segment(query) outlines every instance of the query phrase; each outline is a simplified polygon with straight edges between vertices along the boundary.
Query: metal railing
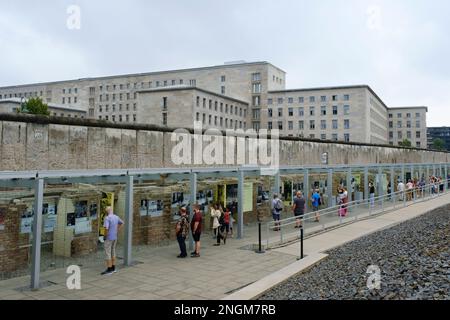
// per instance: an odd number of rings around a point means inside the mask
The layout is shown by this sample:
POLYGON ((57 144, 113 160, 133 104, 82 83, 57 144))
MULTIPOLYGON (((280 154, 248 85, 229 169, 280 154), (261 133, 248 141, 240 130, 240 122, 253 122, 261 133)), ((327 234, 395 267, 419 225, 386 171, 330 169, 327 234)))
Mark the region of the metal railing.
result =
MULTIPOLYGON (((416 203, 433 199, 449 192, 449 187, 450 179, 436 183, 417 186, 410 190, 405 190, 371 198, 358 200, 315 211, 305 213, 301 219, 301 223, 306 235, 315 233, 344 224, 361 219, 366 218, 402 207, 406 207, 416 203), (315 222, 317 217, 320 222, 315 222)), ((278 221, 270 221, 266 223, 266 241, 266 248, 282 245, 299 239, 298 230, 293 228, 298 224, 299 217, 292 216, 278 221)))

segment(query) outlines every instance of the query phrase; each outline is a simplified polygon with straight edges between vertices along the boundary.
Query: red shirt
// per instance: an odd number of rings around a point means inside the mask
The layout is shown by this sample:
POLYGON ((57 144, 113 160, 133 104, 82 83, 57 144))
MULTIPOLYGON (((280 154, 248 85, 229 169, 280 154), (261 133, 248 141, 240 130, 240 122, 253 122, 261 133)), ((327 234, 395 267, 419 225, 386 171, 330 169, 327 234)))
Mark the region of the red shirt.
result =
POLYGON ((194 227, 196 222, 198 222, 198 224, 197 228, 195 232, 195 234, 200 234, 202 229, 202 215, 200 211, 195 211, 194 214, 193 218, 191 222, 191 229, 194 234, 194 227))

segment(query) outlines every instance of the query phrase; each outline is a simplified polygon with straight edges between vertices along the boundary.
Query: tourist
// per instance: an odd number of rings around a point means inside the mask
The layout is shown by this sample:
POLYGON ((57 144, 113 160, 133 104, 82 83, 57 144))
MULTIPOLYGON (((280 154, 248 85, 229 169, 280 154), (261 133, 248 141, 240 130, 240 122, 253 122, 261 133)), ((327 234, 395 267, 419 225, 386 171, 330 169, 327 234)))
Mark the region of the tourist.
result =
POLYGON ((279 231, 280 229, 280 224, 279 222, 281 218, 281 213, 283 209, 283 205, 281 200, 279 199, 278 194, 274 194, 273 196, 272 205, 272 216, 275 223, 274 224, 274 231, 279 231))
POLYGON ((369 194, 370 204, 371 208, 374 208, 375 204, 375 188, 373 182, 369 182, 369 194))
POLYGON ((404 184, 400 179, 397 187, 397 189, 399 193, 399 200, 402 201, 404 200, 404 196, 405 186, 404 184))
POLYGON ((105 247, 107 269, 100 274, 104 275, 108 275, 116 272, 115 264, 116 260, 116 248, 118 232, 123 227, 124 223, 113 211, 111 207, 107 207, 106 210, 107 215, 104 220, 105 236, 104 249, 105 247))
POLYGON ((200 257, 200 238, 202 230, 202 214, 197 203, 193 206, 194 210, 194 214, 191 223, 191 228, 192 234, 195 244, 195 248, 194 252, 191 253, 191 257, 200 257))
POLYGON ((411 180, 408 180, 407 184, 406 185, 406 189, 407 191, 406 196, 407 194, 407 199, 405 200, 410 201, 412 200, 413 184, 411 180))
MULTIPOLYGON (((229 212, 220 210, 219 225, 219 226, 217 230, 217 242, 214 246, 219 246, 222 239, 223 239, 224 244, 226 244, 227 232, 228 234, 229 226, 229 212), (224 217, 227 215, 227 218, 224 217)), ((221 209, 222 209, 220 205, 219 207, 221 209)))
POLYGON ((186 207, 185 209, 183 206, 180 210, 180 218, 177 222, 176 225, 176 235, 177 239, 180 249, 180 254, 176 257, 180 258, 184 258, 187 257, 187 254, 185 241, 187 236, 189 232, 189 224, 186 207))
POLYGON ((311 199, 313 211, 315 214, 315 221, 318 222, 319 222, 319 212, 318 214, 320 201, 321 198, 319 194, 319 190, 318 189, 314 189, 313 194, 311 199))
POLYGON ((292 207, 294 214, 297 218, 296 220, 296 224, 295 228, 301 228, 302 226, 302 220, 303 214, 304 216, 306 202, 303 196, 301 191, 297 191, 296 197, 294 199, 293 207, 292 207))
POLYGON ((213 239, 218 237, 218 229, 220 225, 219 221, 220 215, 221 217, 220 205, 221 204, 217 203, 215 205, 211 207, 211 211, 210 214, 213 219, 213 225, 212 223, 213 233, 213 239))
POLYGON ((233 212, 231 207, 230 209, 230 218, 229 227, 230 231, 229 233, 231 238, 233 238, 233 228, 235 220, 233 216, 233 212))

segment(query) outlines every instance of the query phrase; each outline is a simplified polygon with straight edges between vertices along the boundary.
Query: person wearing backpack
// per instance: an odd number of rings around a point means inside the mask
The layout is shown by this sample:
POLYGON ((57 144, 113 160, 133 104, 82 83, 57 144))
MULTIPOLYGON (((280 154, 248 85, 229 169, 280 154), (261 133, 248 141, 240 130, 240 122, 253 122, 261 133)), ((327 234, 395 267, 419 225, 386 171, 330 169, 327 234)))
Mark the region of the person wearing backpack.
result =
POLYGON ((176 224, 176 235, 177 239, 180 249, 180 254, 176 257, 179 258, 186 258, 187 256, 186 246, 185 241, 187 236, 189 232, 189 222, 186 208, 182 207, 180 210, 180 218, 176 224))
POLYGON ((272 213, 273 219, 275 222, 274 232, 275 231, 279 231, 280 229, 280 223, 281 213, 283 209, 282 201, 279 198, 277 194, 274 194, 272 202, 272 213))
POLYGON ((217 230, 217 244, 216 242, 215 246, 220 246, 220 243, 223 238, 223 241, 225 245, 226 243, 226 239, 228 230, 227 224, 229 227, 229 213, 228 216, 228 223, 226 222, 226 218, 225 217, 226 213, 224 212, 223 211, 221 207, 220 208, 220 212, 221 212, 220 216, 218 220, 219 224, 219 226, 217 230))

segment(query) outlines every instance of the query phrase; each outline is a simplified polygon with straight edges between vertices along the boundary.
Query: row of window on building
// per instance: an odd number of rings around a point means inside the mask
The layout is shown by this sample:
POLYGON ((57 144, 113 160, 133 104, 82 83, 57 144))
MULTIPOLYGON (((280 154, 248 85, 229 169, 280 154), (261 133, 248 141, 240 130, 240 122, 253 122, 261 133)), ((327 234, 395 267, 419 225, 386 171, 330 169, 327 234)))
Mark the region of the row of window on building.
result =
MULTIPOLYGON (((297 115, 301 117, 305 116, 305 108, 303 107, 298 107, 297 110, 297 115)), ((322 116, 326 116, 328 111, 328 107, 326 106, 321 106, 320 111, 320 115, 322 116)), ((350 105, 344 105, 342 109, 343 111, 343 115, 349 115, 350 113, 350 105)), ((309 116, 315 116, 316 114, 316 107, 313 106, 309 107, 308 112, 309 116)), ((332 106, 331 109, 331 114, 334 115, 339 115, 339 110, 338 106, 332 106)), ((288 111, 288 116, 294 116, 294 108, 289 106, 288 111)), ((272 108, 268 108, 268 117, 275 117, 274 113, 272 108)), ((279 108, 278 107, 277 112, 278 117, 282 117, 283 115, 283 108, 279 108)))
MULTIPOLYGON (((127 114, 125 115, 114 115, 108 116, 110 115, 104 115, 106 116, 99 115, 98 119, 101 120, 105 120, 109 121, 110 120, 114 122, 130 122, 130 116, 132 115, 127 114)), ((137 122, 137 118, 136 114, 133 114, 132 116, 133 122, 137 122)))
MULTIPOLYGON (((239 120, 235 119, 231 119, 217 116, 209 115, 202 113, 202 114, 198 112, 196 114, 196 121, 202 121, 202 125, 207 125, 205 124, 223 127, 227 129, 246 129, 246 121, 239 120)), ((164 123, 164 118, 163 120, 163 125, 164 123)))
MULTIPOLYGON (((318 138, 322 140, 341 141, 350 142, 350 134, 348 133, 344 133, 344 134, 340 136, 336 133, 329 134, 323 133, 318 136, 317 135, 312 133, 307 136, 309 138, 314 139, 318 138)), ((303 138, 305 137, 304 133, 302 132, 301 132, 297 134, 298 137, 303 138)), ((287 136, 293 137, 294 135, 295 134, 290 134, 287 136)))
POLYGON ((61 99, 62 104, 71 104, 72 102, 72 100, 74 104, 76 104, 78 100, 76 96, 75 97, 62 97, 62 101, 61 99), (73 100, 72 99, 70 98, 73 98, 73 100))
MULTIPOLYGON (((131 83, 121 84, 113 84, 99 85, 98 89, 101 92, 107 91, 106 92, 121 90, 142 89, 156 88, 161 87, 180 85, 185 85, 184 79, 177 80, 173 79, 171 80, 163 80, 140 82, 141 83, 136 82, 132 84, 131 83)), ((196 79, 191 79, 185 84, 189 84, 189 86, 196 86, 196 79)), ((95 87, 90 87, 89 89, 90 95, 95 95, 95 87)))
MULTIPOLYGON (((305 130, 305 121, 301 120, 297 122, 299 126, 295 129, 301 130, 305 130)), ((278 121, 276 122, 277 128, 279 131, 284 130, 284 121, 278 121)), ((343 122, 343 128, 346 129, 350 129, 350 120, 346 118, 343 122)), ((316 128, 316 121, 314 120, 310 120, 309 123, 309 129, 311 130, 315 130, 316 128)), ((321 120, 320 123, 320 129, 322 130, 326 130, 327 128, 327 121, 325 120, 321 120)), ((288 121, 287 124, 287 130, 294 130, 294 126, 294 121, 288 121)), ((338 122, 338 120, 332 120, 332 129, 336 129, 335 130, 339 129, 338 122)), ((273 122, 269 120, 267 128, 270 130, 273 129, 273 122)))
MULTIPOLYGON (((28 92, 10 93, 0 94, 0 99, 15 98, 20 98, 25 97, 23 98, 41 97, 43 96, 43 91, 36 91, 32 92, 28 92)), ((50 90, 45 94, 49 97, 52 93, 51 90, 50 90)))
MULTIPOLYGON (((345 94, 341 97, 343 101, 348 101, 350 100, 350 96, 349 94, 345 94)), ((308 101, 310 102, 308 103, 316 103, 316 96, 310 96, 308 101)), ((330 101, 339 101, 339 96, 337 95, 332 95, 330 101)), ((327 102, 329 97, 325 96, 320 96, 320 102, 327 102)), ((285 100, 281 97, 280 97, 276 99, 277 104, 283 104, 285 100)), ((287 103, 291 104, 295 102, 293 97, 288 97, 287 99, 287 103)), ((305 97, 298 97, 298 103, 305 103, 305 97)), ((268 101, 268 105, 270 105, 274 104, 274 99, 269 97, 268 101)))
MULTIPOLYGON (((72 114, 59 113, 59 115, 57 112, 53 112, 52 116, 66 117, 71 118, 72 116, 72 114)), ((74 113, 73 118, 78 118, 78 116, 79 115, 75 114, 74 113)), ((84 119, 84 116, 82 115, 79 117, 82 119, 84 119)))
MULTIPOLYGON (((119 101, 123 101, 124 99, 129 100, 131 100, 131 96, 129 92, 127 93, 125 93, 111 94, 111 101, 115 101, 118 99, 119 101)), ((110 101, 110 95, 108 94, 100 94, 99 97, 99 101, 101 102, 106 101, 110 101)), ((133 94, 133 98, 134 100, 137 99, 137 92, 134 92, 133 94)))
MULTIPOLYGON (((420 120, 416 120, 415 125, 416 128, 420 128, 421 127, 421 123, 420 120)), ((412 128, 412 121, 407 121, 406 124, 406 128, 412 128)), ((397 121, 397 128, 402 128, 403 124, 402 121, 397 121)), ((393 121, 389 121, 389 128, 394 128, 393 121)))
MULTIPOLYGON (((398 113, 396 114, 397 118, 402 118, 403 114, 402 113, 398 113)), ((418 111, 416 114, 415 112, 415 117, 418 118, 422 117, 421 116, 421 115, 418 111)), ((411 118, 412 116, 412 114, 410 113, 406 113, 406 118, 411 118)), ((389 114, 389 118, 393 118, 394 116, 394 114, 390 113, 389 114)))
MULTIPOLYGON (((99 107, 98 108, 100 113, 105 112, 111 112, 109 111, 115 112, 116 110, 116 105, 114 104, 111 105, 111 110, 109 104, 105 104, 107 105, 99 105, 99 107)), ((124 108, 122 104, 119 104, 117 109, 119 110, 117 111, 129 111, 130 109, 130 105, 128 104, 125 105, 125 108, 124 108), (122 109, 126 109, 124 110, 122 109)), ((137 109, 137 105, 135 102, 133 105, 133 111, 136 111, 137 109)))
MULTIPOLYGON (((403 133, 402 131, 398 131, 397 134, 397 139, 404 139, 403 133)), ((406 133, 406 137, 407 139, 411 139, 412 137, 412 133, 411 131, 407 131, 406 133)), ((417 139, 420 139, 421 137, 421 131, 416 131, 416 135, 415 135, 417 139)), ((389 139, 393 139, 394 137, 394 133, 395 132, 391 131, 389 133, 389 139)))
POLYGON ((78 90, 77 88, 73 88, 74 89, 70 88, 63 88, 62 90, 62 94, 72 94, 73 91, 73 93, 74 94, 78 94, 78 90))
MULTIPOLYGON (((216 101, 211 100, 213 99, 202 98, 201 100, 200 96, 196 96, 196 107, 200 107, 200 104, 204 109, 208 108, 209 110, 222 113, 227 114, 229 113, 230 115, 235 114, 246 118, 247 112, 246 108, 238 107, 238 106, 216 101)), ((163 103, 162 107, 167 107, 167 99, 163 99, 163 103)))

